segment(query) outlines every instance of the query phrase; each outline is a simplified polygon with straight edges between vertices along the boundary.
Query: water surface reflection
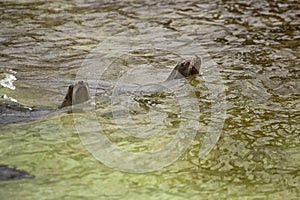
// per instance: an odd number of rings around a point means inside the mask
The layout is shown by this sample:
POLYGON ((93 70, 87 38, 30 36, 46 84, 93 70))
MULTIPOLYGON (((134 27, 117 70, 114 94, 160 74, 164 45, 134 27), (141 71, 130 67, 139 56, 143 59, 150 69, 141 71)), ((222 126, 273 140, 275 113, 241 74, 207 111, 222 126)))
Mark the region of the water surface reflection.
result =
MULTIPOLYGON (((299 194, 300 139, 299 134, 300 87, 299 28, 300 5, 298 1, 289 0, 239 1, 222 0, 204 1, 121 1, 65 1, 59 2, 29 1, 0 1, 0 53, 1 81, 4 73, 15 76, 15 91, 1 84, 0 93, 29 106, 57 107, 63 98, 67 85, 73 82, 84 61, 95 48, 109 37, 132 31, 146 35, 143 39, 145 43, 155 42, 163 46, 171 45, 165 41, 173 41, 184 49, 185 55, 194 55, 196 50, 192 44, 200 44, 218 65, 226 89, 227 103, 227 116, 221 137, 217 145, 204 160, 198 158, 198 152, 209 121, 211 101, 209 89, 202 83, 197 84, 201 91, 197 94, 201 113, 199 120, 201 126, 192 145, 182 157, 170 166, 156 172, 136 175, 113 170, 94 160, 82 145, 72 123, 72 115, 65 113, 55 115, 27 124, 18 124, 1 127, 0 141, 1 163, 15 165, 35 175, 36 179, 13 182, 1 182, 0 193, 6 199, 40 199, 46 196, 57 199, 65 198, 146 199, 217 199, 266 198, 277 199, 282 197, 296 199, 299 194)), ((129 66, 143 66, 139 69, 140 76, 160 72, 156 77, 158 81, 166 78, 172 67, 182 55, 164 50, 158 53, 152 49, 134 52, 138 61, 132 60, 133 56, 122 58, 119 66, 127 66, 122 60, 130 60, 129 66)), ((110 137, 121 145, 140 150, 143 146, 134 146, 134 140, 122 140, 118 132, 111 132, 110 137)), ((108 117, 99 116, 108 131, 116 129, 108 117)), ((172 115, 168 121, 176 127, 176 115, 172 115)), ((100 112, 105 112, 108 108, 104 99, 100 112)), ((131 43, 135 47, 139 47, 139 43, 131 43)), ((131 41, 130 36, 122 42, 131 41)), ((108 46, 107 55, 111 54, 108 46)))

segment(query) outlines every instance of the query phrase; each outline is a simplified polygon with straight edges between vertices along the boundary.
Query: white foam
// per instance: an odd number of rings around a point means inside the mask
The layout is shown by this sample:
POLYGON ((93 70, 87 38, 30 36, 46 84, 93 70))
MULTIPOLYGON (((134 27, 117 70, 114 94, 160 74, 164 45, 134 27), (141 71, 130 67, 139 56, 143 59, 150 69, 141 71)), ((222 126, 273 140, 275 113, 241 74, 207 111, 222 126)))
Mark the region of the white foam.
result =
POLYGON ((17 100, 13 98, 9 97, 5 94, 3 96, 4 99, 8 99, 14 102, 17 102, 17 100))
POLYGON ((13 82, 17 80, 15 76, 11 74, 6 74, 5 72, 5 78, 1 79, 0 81, 0 85, 4 87, 8 88, 12 90, 15 90, 16 87, 13 85, 13 82))

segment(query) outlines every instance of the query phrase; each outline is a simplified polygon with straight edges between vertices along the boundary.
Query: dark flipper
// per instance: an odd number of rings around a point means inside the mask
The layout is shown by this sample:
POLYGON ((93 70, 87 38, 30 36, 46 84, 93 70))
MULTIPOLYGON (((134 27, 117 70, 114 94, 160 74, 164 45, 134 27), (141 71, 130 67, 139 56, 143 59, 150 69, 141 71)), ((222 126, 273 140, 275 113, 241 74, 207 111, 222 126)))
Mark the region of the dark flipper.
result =
POLYGON ((26 178, 34 178, 35 176, 28 173, 28 172, 21 170, 19 170, 14 167, 9 167, 6 165, 0 165, 0 181, 16 180, 26 178))

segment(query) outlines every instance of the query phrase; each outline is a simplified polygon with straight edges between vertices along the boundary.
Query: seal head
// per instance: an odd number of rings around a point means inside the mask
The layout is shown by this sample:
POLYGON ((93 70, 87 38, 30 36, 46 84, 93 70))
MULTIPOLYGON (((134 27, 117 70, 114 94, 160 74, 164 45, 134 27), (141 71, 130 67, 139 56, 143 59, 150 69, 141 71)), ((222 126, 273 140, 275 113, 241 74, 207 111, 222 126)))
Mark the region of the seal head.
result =
POLYGON ((82 81, 78 81, 69 86, 68 90, 64 99, 64 100, 59 108, 59 109, 65 107, 82 103, 90 99, 90 94, 89 90, 88 85, 86 82, 82 81))
POLYGON ((184 60, 182 61, 177 64, 169 76, 166 80, 167 81, 175 79, 178 79, 191 76, 197 74, 199 74, 201 63, 202 63, 201 58, 196 55, 191 58, 192 59, 184 60))

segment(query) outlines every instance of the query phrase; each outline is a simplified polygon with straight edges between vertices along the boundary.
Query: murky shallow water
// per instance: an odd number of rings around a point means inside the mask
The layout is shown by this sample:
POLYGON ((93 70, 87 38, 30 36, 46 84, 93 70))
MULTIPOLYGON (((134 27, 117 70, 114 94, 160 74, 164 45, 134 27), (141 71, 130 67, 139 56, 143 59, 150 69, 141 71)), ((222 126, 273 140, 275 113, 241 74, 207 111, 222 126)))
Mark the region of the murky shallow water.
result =
MULTIPOLYGON (((96 160, 84 147, 73 123, 82 117, 82 113, 71 114, 57 113, 31 123, 10 125, 1 128, 0 140, 1 164, 14 165, 35 175, 35 179, 6 182, 1 182, 0 193, 4 199, 159 199, 280 199, 296 199, 299 194, 300 139, 299 134, 300 84, 299 80, 300 68, 299 50, 300 28, 300 4, 296 1, 250 1, 246 2, 218 1, 156 1, 100 1, 46 2, 40 1, 0 2, 0 63, 2 80, 9 75, 16 77, 15 90, 1 86, 0 92, 26 105, 55 107, 61 103, 68 84, 82 76, 90 82, 93 95, 96 91, 95 75, 84 67, 89 66, 110 64, 102 76, 107 79, 140 84, 161 82, 166 79, 172 68, 181 59, 206 52, 218 66, 223 81, 226 94, 226 118, 220 140, 205 159, 198 159, 198 153, 212 117, 211 109, 214 102, 211 95, 211 88, 205 84, 205 76, 201 75, 199 84, 188 82, 196 91, 200 112, 198 116, 200 127, 195 127, 197 134, 187 151, 175 162, 169 166, 154 172, 139 174, 124 173, 107 167, 96 160)), ((143 133, 147 133, 149 117, 153 117, 153 126, 165 126, 158 135, 148 140, 137 139, 122 133, 110 114, 112 106, 106 97, 97 96, 97 115, 107 136, 126 151, 141 152, 158 149, 168 142, 183 121, 178 112, 180 98, 171 93, 167 95, 129 96, 132 117, 139 127, 145 127, 143 133), (158 123, 159 117, 165 117, 162 123, 158 123)), ((184 105, 193 104, 194 96, 184 94, 184 105)), ((209 68, 209 58, 203 60, 203 68, 209 68)))

